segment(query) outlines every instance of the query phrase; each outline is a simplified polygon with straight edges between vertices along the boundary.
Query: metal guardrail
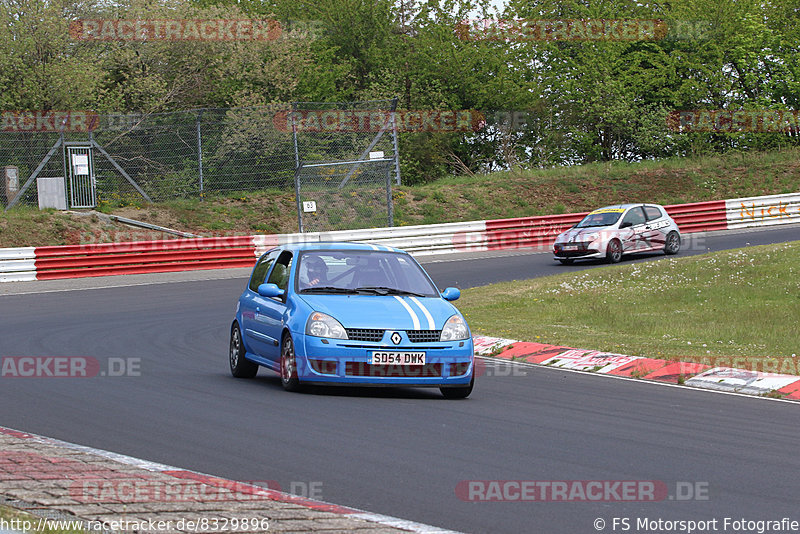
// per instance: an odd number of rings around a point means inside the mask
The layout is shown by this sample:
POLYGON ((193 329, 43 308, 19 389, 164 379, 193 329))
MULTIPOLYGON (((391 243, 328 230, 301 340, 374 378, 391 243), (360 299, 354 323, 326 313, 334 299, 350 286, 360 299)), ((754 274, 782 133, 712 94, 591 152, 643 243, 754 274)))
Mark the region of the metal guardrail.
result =
POLYGON ((728 213, 728 228, 740 228, 777 225, 793 223, 800 223, 800 193, 764 196, 726 200, 726 209, 728 213))
MULTIPOLYGON (((0 281, 19 281, 207 269, 238 267, 250 267, 261 253, 277 245, 296 242, 358 241, 404 249, 417 256, 435 254, 522 248, 550 248, 556 235, 579 221, 586 213, 556 215, 458 223, 311 233, 176 239, 137 242, 0 249, 0 281)), ((769 225, 800 223, 800 193, 666 206, 667 211, 676 220, 683 233, 769 225)))

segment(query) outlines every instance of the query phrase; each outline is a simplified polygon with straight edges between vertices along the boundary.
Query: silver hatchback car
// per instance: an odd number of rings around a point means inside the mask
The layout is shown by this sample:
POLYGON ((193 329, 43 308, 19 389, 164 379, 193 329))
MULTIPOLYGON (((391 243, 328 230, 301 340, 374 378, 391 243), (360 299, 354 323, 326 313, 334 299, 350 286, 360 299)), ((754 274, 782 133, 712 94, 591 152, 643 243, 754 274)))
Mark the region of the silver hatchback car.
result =
POLYGON ((677 254, 681 245, 681 236, 677 224, 666 212, 662 206, 654 204, 621 204, 604 207, 591 212, 572 228, 557 236, 553 248, 555 259, 564 264, 570 264, 577 259, 592 259, 605 258, 611 263, 619 262, 624 254, 661 251, 667 254, 677 254))

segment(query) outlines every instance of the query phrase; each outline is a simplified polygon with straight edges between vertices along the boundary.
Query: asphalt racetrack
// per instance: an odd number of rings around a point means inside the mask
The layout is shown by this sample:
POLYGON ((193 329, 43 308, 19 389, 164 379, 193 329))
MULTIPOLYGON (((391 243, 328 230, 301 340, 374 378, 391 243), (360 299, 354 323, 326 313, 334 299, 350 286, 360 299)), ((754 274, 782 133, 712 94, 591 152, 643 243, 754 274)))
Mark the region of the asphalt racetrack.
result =
MULTIPOLYGON (((716 532, 745 532, 723 527, 723 520, 798 520, 800 406, 794 403, 723 394, 564 371, 490 362, 469 400, 445 401, 436 389, 320 389, 299 395, 284 392, 276 375, 262 369, 255 380, 232 379, 227 364, 228 335, 236 300, 248 276, 243 269, 212 276, 203 272, 44 283, 2 284, 0 291, 0 356, 88 356, 99 361, 101 373, 92 378, 0 378, 0 425, 241 481, 275 481, 283 488, 335 503, 465 532, 623 532, 623 517, 637 533, 637 520, 716 521, 716 532), (478 489, 515 488, 484 481, 651 481, 667 491, 658 502, 618 501, 612 492, 602 499, 582 502, 467 502, 463 489, 471 480, 478 489)), ((422 261, 441 288, 452 284, 462 288, 592 267, 596 264, 561 266, 549 255, 519 252, 422 261)), ((721 233, 687 241, 681 255, 799 238, 797 226, 778 229, 721 233)))

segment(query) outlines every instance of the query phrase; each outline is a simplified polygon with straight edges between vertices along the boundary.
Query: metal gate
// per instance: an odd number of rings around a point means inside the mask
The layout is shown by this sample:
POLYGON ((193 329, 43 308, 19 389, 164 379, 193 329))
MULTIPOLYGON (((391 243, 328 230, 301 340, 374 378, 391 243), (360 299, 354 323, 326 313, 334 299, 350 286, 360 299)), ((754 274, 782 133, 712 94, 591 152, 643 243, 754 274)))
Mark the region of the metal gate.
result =
POLYGON ((68 184, 71 208, 94 208, 96 204, 96 183, 91 146, 83 145, 72 145, 65 142, 65 164, 67 168, 68 184))
POLYGON ((392 100, 359 102, 294 103, 290 116, 295 152, 295 187, 299 229, 300 233, 393 226, 392 180, 399 184, 399 167, 396 116, 397 98, 392 100))

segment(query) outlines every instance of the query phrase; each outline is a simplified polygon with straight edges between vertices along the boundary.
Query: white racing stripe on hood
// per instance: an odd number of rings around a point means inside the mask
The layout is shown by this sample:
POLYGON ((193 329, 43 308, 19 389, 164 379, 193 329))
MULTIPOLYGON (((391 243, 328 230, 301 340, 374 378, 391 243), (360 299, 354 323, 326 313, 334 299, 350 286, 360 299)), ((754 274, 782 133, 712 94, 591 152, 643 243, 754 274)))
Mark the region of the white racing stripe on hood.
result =
POLYGON ((408 312, 412 318, 414 330, 420 330, 420 323, 419 318, 412 308, 400 297, 396 295, 393 295, 394 298, 403 305, 403 306, 408 312))
POLYGON ((411 296, 410 299, 412 301, 420 308, 427 319, 429 328, 429 330, 435 330, 435 323, 433 318, 431 314, 427 308, 416 298, 418 297, 411 296))

